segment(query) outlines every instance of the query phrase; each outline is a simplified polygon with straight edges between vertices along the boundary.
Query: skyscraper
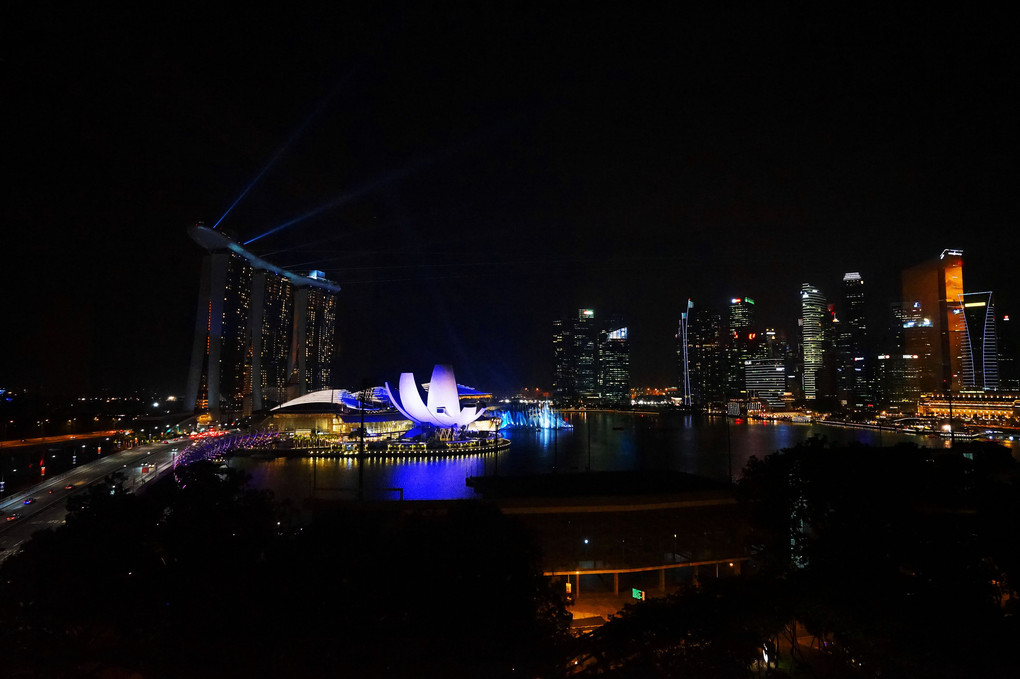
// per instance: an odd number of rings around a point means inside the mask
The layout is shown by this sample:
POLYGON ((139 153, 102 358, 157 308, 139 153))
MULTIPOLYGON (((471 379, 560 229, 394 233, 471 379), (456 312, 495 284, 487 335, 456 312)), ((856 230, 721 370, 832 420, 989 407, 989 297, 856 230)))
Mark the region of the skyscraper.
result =
MULTIPOLYGON (((727 381, 726 358, 726 331, 720 313, 705 307, 695 307, 690 301, 686 315, 687 331, 686 335, 687 367, 691 390, 693 405, 704 409, 713 403, 723 403, 726 397, 727 381)), ((677 345, 678 361, 683 355, 684 347, 677 345)), ((679 362, 678 367, 682 376, 683 364, 679 362)))
POLYGON ((756 319, 755 306, 755 302, 752 298, 746 297, 739 297, 731 299, 729 307, 728 324, 730 332, 737 332, 748 331, 754 329, 756 319))
POLYGON ((992 292, 964 293, 961 297, 965 329, 962 345, 962 386, 966 389, 986 389, 993 390, 999 388, 999 353, 997 341, 995 310, 992 292))
POLYGON ((824 324, 827 319, 827 303, 823 294, 814 286, 805 282, 801 288, 801 325, 804 398, 813 401, 817 396, 817 382, 818 372, 823 368, 824 324))
MULTIPOLYGON (((595 310, 579 308, 575 317, 554 321, 553 343, 554 359, 554 396, 558 399, 572 401, 597 399, 600 395, 600 372, 599 363, 601 327, 597 323, 595 310)), ((616 352, 623 347, 627 347, 627 381, 629 386, 629 339, 622 322, 611 330, 624 332, 615 334, 611 351, 616 352)), ((617 384, 619 377, 619 367, 622 360, 618 353, 614 353, 615 369, 613 383, 617 384)))
POLYGON ((597 345, 598 331, 594 309, 579 309, 573 326, 572 339, 572 354, 574 378, 574 387, 578 398, 592 398, 597 396, 597 367, 598 349, 597 345))
POLYGON ((679 388, 685 408, 693 405, 693 398, 691 386, 689 353, 689 330, 690 316, 694 306, 692 300, 688 299, 686 309, 681 314, 677 337, 678 342, 677 349, 679 388))
POLYGON ((630 349, 628 328, 619 316, 613 316, 605 323, 600 333, 598 369, 599 380, 599 391, 601 398, 609 404, 624 405, 630 403, 630 376, 629 367, 630 349))
POLYGON ((728 332, 726 340, 727 390, 729 397, 740 397, 746 393, 744 362, 753 357, 761 340, 758 335, 756 326, 755 301, 748 297, 731 298, 728 313, 728 332))
POLYGON ((784 404, 783 399, 786 388, 786 376, 783 358, 751 358, 744 362, 745 379, 748 398, 757 398, 766 402, 771 410, 781 410, 784 404))
POLYGON ((838 359, 837 363, 839 396, 849 407, 862 407, 868 401, 873 399, 869 385, 871 367, 866 350, 866 321, 864 309, 864 281, 858 272, 847 272, 843 278, 843 305, 840 315, 839 333, 837 341, 838 359))
POLYGON ((339 287, 323 278, 320 271, 304 276, 281 269, 249 253, 222 232, 197 225, 189 230, 191 237, 207 251, 202 268, 191 364, 188 377, 186 402, 198 412, 206 412, 214 419, 252 413, 291 397, 330 386, 332 360, 335 352, 336 297, 339 287))
POLYGON ((960 390, 963 385, 963 339, 966 332, 962 305, 963 289, 963 251, 945 249, 937 259, 924 262, 902 272, 904 355, 917 355, 916 391, 923 393, 940 393, 947 390, 960 390))
POLYGON ((1019 353, 1017 344, 1020 339, 1012 326, 1015 321, 1011 321, 1009 313, 1002 313, 997 320, 996 327, 997 344, 999 351, 998 357, 999 373, 999 388, 1005 390, 1020 390, 1020 375, 1018 371, 1017 357, 1019 353))
POLYGON ((554 319, 553 324, 553 381, 552 392, 554 400, 559 401, 572 399, 574 394, 574 381, 571 357, 572 341, 572 329, 573 325, 571 319, 554 319))

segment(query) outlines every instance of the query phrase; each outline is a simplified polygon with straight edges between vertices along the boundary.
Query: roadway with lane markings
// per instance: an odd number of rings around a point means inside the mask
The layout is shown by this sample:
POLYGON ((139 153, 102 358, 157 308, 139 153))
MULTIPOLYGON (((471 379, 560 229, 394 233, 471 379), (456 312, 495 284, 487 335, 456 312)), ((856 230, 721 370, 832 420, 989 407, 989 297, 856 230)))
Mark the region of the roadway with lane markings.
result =
POLYGON ((187 439, 181 439, 175 442, 148 444, 111 454, 43 480, 31 487, 17 491, 0 500, 0 557, 0 563, 16 551, 38 530, 60 526, 66 521, 68 497, 102 480, 108 475, 118 471, 123 472, 126 477, 123 486, 127 492, 136 492, 171 469, 175 455, 191 442, 187 439), (17 516, 12 520, 7 519, 12 516, 17 516), (73 488, 65 489, 70 484, 73 488), (25 504, 30 499, 35 501, 25 504))

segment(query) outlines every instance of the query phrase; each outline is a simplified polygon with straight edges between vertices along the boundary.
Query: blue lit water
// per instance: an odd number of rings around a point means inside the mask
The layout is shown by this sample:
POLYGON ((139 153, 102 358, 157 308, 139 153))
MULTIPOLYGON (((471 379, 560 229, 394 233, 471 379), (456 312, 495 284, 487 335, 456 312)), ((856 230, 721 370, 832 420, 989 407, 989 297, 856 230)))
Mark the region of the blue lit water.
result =
MULTIPOLYGON (((943 446, 943 441, 889 432, 792 423, 771 424, 762 422, 673 414, 593 412, 565 414, 574 428, 555 431, 508 431, 503 434, 512 441, 509 449, 497 455, 479 455, 434 459, 387 460, 369 459, 365 464, 363 485, 366 499, 398 499, 402 490, 404 500, 473 498, 475 492, 464 483, 469 476, 547 473, 583 473, 590 467, 592 471, 659 469, 680 471, 722 480, 729 479, 731 466, 736 479, 749 458, 792 446, 812 436, 824 436, 828 441, 843 444, 853 442, 874 446, 908 442, 924 446, 943 446)), ((357 461, 350 459, 279 458, 269 461, 234 457, 230 466, 246 470, 252 477, 252 485, 272 490, 278 498, 299 502, 307 498, 356 498, 358 483, 357 461)))

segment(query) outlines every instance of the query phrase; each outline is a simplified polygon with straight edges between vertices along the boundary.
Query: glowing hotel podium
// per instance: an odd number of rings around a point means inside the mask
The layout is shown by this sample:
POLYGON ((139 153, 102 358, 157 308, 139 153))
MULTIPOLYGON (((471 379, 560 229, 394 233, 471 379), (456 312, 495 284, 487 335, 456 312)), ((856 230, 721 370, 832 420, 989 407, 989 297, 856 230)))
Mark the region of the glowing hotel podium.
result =
POLYGON ((336 344, 336 296, 340 288, 317 271, 305 276, 282 269, 253 255, 224 233, 197 224, 189 229, 189 236, 207 251, 202 266, 194 337, 185 402, 197 412, 207 413, 214 419, 260 411, 297 396, 331 386, 331 366, 336 344))

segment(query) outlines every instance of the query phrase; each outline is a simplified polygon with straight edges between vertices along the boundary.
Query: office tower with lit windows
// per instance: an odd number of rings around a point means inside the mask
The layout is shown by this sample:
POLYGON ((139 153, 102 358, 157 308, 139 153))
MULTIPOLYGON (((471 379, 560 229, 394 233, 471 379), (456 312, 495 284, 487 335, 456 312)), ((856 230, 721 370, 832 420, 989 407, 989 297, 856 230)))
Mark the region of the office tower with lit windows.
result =
POLYGON ((1011 391, 1020 391, 1020 374, 1018 370, 1017 357, 1020 352, 1020 338, 1013 327, 1014 322, 1008 313, 1003 313, 998 318, 996 324, 997 345, 999 350, 998 360, 1000 389, 1011 391))
POLYGON ((839 316, 837 344, 837 369, 839 398, 850 408, 860 408, 873 399, 869 383, 871 365, 866 350, 866 321, 864 309, 864 281, 858 272, 847 272, 843 278, 843 301, 839 316))
POLYGON ((572 339, 571 335, 572 323, 570 319, 554 319, 553 324, 553 373, 552 396, 557 401, 563 401, 572 397, 573 391, 573 377, 570 359, 571 355, 572 339))
POLYGON ((745 361, 744 365, 746 389, 748 398, 756 398, 766 402, 772 411, 781 410, 784 406, 783 398, 786 391, 786 369, 782 358, 752 358, 745 361))
POLYGON ((730 397, 741 397, 746 392, 744 362, 755 355, 761 342, 756 327, 755 301, 748 297, 737 297, 730 300, 728 311, 728 331, 726 345, 727 379, 727 392, 730 397))
POLYGON ((197 224, 188 233, 206 252, 202 267, 192 355, 185 401, 199 413, 207 413, 214 421, 249 414, 302 394, 330 386, 331 366, 335 351, 336 297, 340 287, 324 279, 320 271, 304 276, 281 269, 253 255, 223 233, 197 224))
POLYGON ((689 352, 689 326, 694 305, 692 300, 688 299, 685 311, 681 313, 677 336, 677 356, 679 391, 681 395, 683 406, 690 407, 694 404, 691 386, 689 352))
POLYGON ((959 250, 945 249, 939 257, 904 270, 902 274, 902 294, 904 355, 917 355, 916 384, 909 390, 921 393, 941 393, 948 390, 959 391, 963 386, 963 342, 966 333, 962 302, 963 294, 963 253, 959 250))
POLYGON ((999 350, 997 344, 997 333, 994 302, 992 292, 964 293, 961 297, 965 329, 962 345, 962 381, 964 390, 994 390, 999 388, 999 350))
POLYGON ((609 318, 602 326, 599 337, 598 360, 598 373, 599 393, 602 400, 609 404, 626 405, 630 403, 630 349, 628 329, 620 316, 616 315, 609 318))
MULTIPOLYGON (((712 309, 695 305, 689 302, 688 310, 685 318, 687 325, 687 369, 690 382, 692 406, 703 409, 708 408, 713 404, 723 404, 726 398, 727 384, 726 349, 726 328, 721 315, 712 309)), ((683 363, 679 361, 683 355, 683 347, 678 345, 677 351, 679 372, 683 370, 683 363)))
POLYGON ((827 301, 818 288, 805 282, 801 287, 801 315, 802 373, 804 396, 806 400, 814 400, 818 397, 817 382, 818 374, 823 368, 824 334, 827 319, 827 301))
POLYGON ((554 357, 554 397, 559 400, 574 401, 595 399, 598 395, 598 368, 599 328, 596 322, 596 315, 594 309, 579 309, 575 316, 554 321, 553 343, 554 357))
POLYGON ((738 297, 731 299, 728 311, 728 327, 731 332, 736 332, 749 331, 755 328, 756 319, 755 302, 752 298, 746 297, 738 297))
POLYGON ((572 335, 572 353, 576 394, 580 398, 592 398, 597 396, 597 387, 598 331, 594 309, 579 309, 574 323, 572 335))

